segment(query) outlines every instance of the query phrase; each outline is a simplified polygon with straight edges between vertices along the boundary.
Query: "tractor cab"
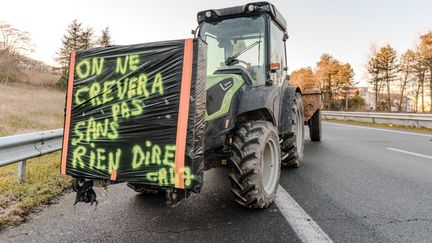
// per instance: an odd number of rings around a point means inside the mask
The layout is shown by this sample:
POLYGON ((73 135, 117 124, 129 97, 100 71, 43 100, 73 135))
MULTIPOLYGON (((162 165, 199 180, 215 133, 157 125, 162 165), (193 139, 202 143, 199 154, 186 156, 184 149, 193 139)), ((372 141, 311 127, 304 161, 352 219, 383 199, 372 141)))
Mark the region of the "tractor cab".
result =
POLYGON ((208 76, 219 74, 241 74, 246 84, 256 86, 269 85, 282 82, 285 77, 286 66, 285 41, 288 37, 286 33, 286 21, 272 4, 265 2, 259 2, 230 8, 207 10, 198 13, 197 19, 200 26, 199 35, 208 45, 207 54, 208 58, 207 63, 207 72, 208 76))
MULTIPOLYGON (((258 2, 245 5, 220 9, 213 9, 201 11, 197 15, 198 27, 199 31, 194 33, 207 43, 207 76, 206 91, 207 95, 206 108, 206 120, 208 124, 206 130, 206 149, 211 156, 207 156, 207 161, 211 161, 214 155, 221 154, 220 150, 225 150, 226 140, 236 123, 252 119, 246 116, 253 116, 253 119, 262 119, 270 121, 275 125, 279 125, 280 103, 280 98, 283 88, 288 86, 287 81, 286 55, 285 42, 288 38, 286 31, 286 21, 272 4, 265 2, 258 2)), ((220 161, 219 156, 215 161, 220 161)))

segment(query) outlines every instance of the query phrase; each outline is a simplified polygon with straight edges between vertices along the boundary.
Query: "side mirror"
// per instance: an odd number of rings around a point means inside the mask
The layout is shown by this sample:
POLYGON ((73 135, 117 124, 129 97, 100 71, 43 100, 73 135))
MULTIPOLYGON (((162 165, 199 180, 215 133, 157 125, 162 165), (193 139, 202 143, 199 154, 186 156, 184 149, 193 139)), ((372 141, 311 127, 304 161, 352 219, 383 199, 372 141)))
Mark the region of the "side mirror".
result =
POLYGON ((270 70, 273 74, 274 73, 280 69, 280 63, 270 63, 270 70))

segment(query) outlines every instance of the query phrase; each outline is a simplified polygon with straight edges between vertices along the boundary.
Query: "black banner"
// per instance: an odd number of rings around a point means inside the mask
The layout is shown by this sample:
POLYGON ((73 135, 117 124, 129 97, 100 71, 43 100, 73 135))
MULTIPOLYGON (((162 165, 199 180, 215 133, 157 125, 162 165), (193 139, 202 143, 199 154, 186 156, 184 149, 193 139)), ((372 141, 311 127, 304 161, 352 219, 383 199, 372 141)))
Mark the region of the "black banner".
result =
POLYGON ((70 78, 66 108, 66 114, 64 148, 62 159, 62 173, 81 178, 96 179, 108 179, 119 182, 126 181, 164 187, 174 187, 198 190, 202 185, 204 119, 205 109, 206 48, 204 43, 198 40, 190 39, 124 46, 117 46, 93 49, 72 54, 71 61, 73 79, 70 78))

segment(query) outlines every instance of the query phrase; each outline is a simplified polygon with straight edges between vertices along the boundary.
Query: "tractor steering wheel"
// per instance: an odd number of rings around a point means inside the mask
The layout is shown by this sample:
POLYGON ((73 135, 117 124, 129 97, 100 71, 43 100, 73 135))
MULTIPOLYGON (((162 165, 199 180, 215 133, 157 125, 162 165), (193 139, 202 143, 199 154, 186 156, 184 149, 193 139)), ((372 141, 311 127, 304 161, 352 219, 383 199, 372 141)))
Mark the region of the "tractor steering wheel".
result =
POLYGON ((245 61, 237 59, 238 62, 241 63, 245 64, 247 66, 245 68, 248 70, 252 69, 251 68, 251 63, 249 63, 245 61))

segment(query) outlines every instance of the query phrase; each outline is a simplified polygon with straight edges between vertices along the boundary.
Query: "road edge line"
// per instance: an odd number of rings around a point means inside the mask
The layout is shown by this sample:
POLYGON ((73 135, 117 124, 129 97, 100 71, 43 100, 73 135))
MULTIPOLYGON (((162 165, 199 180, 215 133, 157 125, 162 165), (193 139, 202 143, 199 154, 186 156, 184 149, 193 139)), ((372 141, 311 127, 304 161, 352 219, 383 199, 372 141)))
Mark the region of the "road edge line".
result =
POLYGON ((423 158, 430 159, 432 160, 432 156, 422 154, 408 151, 394 148, 390 147, 385 148, 388 150, 395 151, 397 152, 411 155, 423 158))
POLYGON ((300 240, 305 243, 312 242, 333 242, 330 238, 318 225, 303 209, 289 194, 283 187, 279 185, 276 198, 275 203, 286 220, 296 233, 300 240))

